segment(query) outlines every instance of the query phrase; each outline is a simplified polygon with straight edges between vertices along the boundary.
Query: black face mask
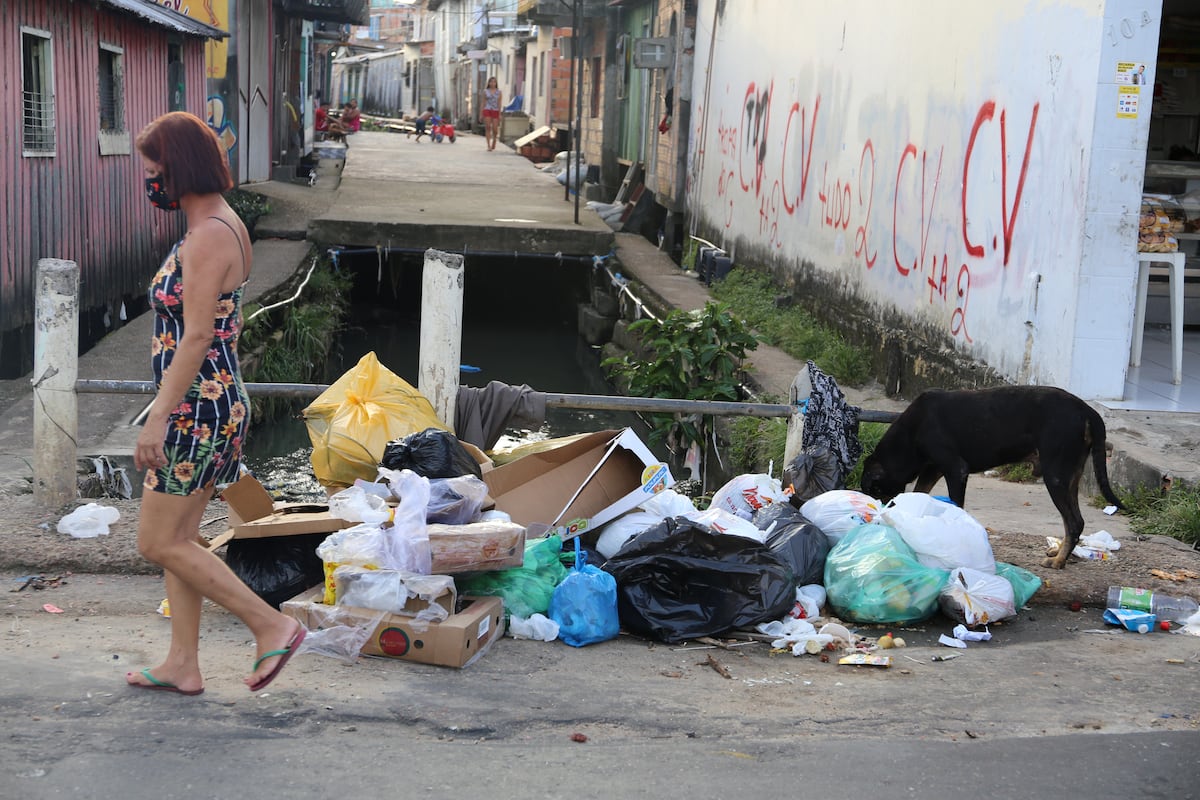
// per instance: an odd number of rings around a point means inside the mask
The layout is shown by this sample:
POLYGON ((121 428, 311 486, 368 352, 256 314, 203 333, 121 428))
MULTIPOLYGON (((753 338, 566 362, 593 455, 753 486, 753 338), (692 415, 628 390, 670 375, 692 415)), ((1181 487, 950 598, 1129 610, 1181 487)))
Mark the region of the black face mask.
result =
POLYGON ((180 207, 178 202, 170 198, 165 189, 161 176, 149 176, 145 180, 146 193, 150 203, 161 210, 168 211, 178 210, 180 207))

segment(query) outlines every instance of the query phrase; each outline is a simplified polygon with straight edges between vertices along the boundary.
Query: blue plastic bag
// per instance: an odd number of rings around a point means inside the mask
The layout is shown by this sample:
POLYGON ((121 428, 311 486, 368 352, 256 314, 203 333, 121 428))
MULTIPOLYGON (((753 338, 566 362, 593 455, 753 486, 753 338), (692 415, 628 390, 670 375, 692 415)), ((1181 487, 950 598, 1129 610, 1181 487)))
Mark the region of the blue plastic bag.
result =
POLYGON ((560 627, 559 638, 571 646, 579 647, 615 638, 619 632, 616 582, 613 576, 586 562, 576 538, 576 563, 565 579, 555 588, 550 600, 549 615, 560 627))

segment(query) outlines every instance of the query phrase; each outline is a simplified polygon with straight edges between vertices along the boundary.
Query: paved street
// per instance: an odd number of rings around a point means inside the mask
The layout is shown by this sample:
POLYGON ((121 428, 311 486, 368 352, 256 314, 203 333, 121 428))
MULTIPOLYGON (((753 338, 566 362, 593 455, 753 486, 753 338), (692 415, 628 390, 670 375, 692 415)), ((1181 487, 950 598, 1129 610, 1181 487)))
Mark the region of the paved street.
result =
POLYGON ((166 647, 168 623, 155 613, 162 585, 151 577, 76 575, 64 587, 4 594, 4 646, 0 651, 4 736, 0 741, 0 797, 19 798, 430 797, 732 797, 788 795, 955 797, 1196 797, 1200 762, 1200 637, 1105 632, 1097 611, 1038 608, 993 629, 994 640, 954 652, 935 643, 951 627, 941 618, 903 632, 910 646, 895 651, 891 668, 850 667, 772 652, 766 643, 726 650, 653 644, 631 637, 583 648, 506 638, 464 671, 385 659, 361 659, 352 666, 322 655, 300 654, 266 692, 253 696, 239 683, 254 648, 242 626, 218 608, 206 612, 202 649, 208 691, 196 699, 124 687, 123 673, 151 663, 166 647), (731 675, 724 679, 708 661, 710 656, 731 675), (960 657, 935 663, 930 657, 953 652, 960 657), (65 610, 61 615, 42 611, 45 602, 65 610))

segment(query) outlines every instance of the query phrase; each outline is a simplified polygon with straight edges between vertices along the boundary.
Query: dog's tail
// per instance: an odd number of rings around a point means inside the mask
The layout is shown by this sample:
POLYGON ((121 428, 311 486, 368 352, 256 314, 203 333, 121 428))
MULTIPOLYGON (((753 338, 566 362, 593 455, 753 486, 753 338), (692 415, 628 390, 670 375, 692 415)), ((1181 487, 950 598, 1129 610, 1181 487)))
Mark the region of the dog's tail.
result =
POLYGON ((1093 466, 1098 485, 1104 498, 1121 510, 1125 508, 1116 496, 1109 483, 1106 464, 1106 430, 1103 420, 1099 413, 1089 407, 1090 415, 1087 423, 1091 434, 1091 451, 1093 466))

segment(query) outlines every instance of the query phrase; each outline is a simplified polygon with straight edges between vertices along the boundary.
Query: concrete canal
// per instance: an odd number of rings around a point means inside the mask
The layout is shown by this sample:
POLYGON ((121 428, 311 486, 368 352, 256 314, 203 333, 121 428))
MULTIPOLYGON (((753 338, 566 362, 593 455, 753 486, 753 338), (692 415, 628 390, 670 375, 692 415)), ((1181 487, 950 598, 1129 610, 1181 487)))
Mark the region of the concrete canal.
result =
MULTIPOLYGON (((465 271, 461 384, 480 388, 493 380, 516 386, 526 384, 539 391, 604 395, 614 393, 599 366, 599 350, 580 339, 577 328, 578 305, 588 300, 590 262, 582 259, 526 258, 467 255, 465 271)), ((342 254, 338 267, 352 271, 355 277, 350 308, 320 382, 332 383, 372 350, 384 366, 415 386, 418 380, 422 256, 414 253, 394 253, 384 259, 373 251, 342 254)), ((312 475, 309 460, 312 445, 299 413, 308 402, 296 401, 291 411, 254 427, 247 443, 246 465, 263 481, 288 497, 304 500, 325 496, 312 475)), ((498 450, 520 443, 630 425, 645 439, 645 428, 635 414, 613 411, 548 408, 544 424, 534 430, 510 430, 497 445, 498 450)))

